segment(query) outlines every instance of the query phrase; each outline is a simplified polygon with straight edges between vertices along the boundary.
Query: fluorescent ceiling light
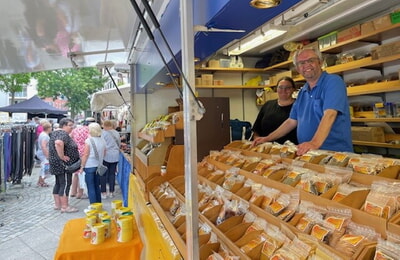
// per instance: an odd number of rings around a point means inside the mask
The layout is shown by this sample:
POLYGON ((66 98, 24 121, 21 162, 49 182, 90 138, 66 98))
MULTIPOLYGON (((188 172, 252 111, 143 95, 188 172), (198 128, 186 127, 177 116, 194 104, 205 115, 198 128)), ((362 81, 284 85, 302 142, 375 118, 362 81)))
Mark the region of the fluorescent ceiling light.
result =
POLYGON ((245 40, 241 41, 235 45, 232 49, 228 48, 228 55, 239 55, 249 50, 259 46, 263 44, 268 41, 278 37, 287 32, 285 31, 287 30, 279 29, 273 29, 271 28, 264 32, 261 29, 260 32, 254 37, 251 38, 253 39, 245 40))

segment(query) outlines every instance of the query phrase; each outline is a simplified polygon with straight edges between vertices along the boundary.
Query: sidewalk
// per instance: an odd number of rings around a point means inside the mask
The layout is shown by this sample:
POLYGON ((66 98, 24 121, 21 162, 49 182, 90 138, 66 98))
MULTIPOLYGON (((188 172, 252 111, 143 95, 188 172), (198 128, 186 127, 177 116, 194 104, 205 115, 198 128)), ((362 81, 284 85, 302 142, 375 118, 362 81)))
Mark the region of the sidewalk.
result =
MULTIPOLYGON (((71 219, 85 217, 83 210, 89 206, 89 199, 70 198, 70 204, 79 209, 79 212, 73 213, 63 213, 53 210, 53 201, 52 192, 54 181, 54 175, 45 180, 51 185, 48 187, 36 187, 40 168, 34 168, 31 176, 24 176, 21 185, 16 185, 8 184, 7 192, 0 193, 0 259, 5 260, 52 260, 57 249, 60 235, 61 235, 66 222, 71 219)), ((122 195, 118 185, 116 185, 115 197, 103 200, 103 207, 110 212, 112 200, 122 199, 122 195)))

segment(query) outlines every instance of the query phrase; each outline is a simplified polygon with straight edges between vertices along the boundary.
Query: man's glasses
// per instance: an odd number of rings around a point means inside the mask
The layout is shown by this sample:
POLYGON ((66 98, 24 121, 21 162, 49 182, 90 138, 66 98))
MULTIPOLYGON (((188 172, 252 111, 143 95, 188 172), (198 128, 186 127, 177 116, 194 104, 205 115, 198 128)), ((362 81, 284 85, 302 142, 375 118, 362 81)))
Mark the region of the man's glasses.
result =
POLYGON ((306 64, 313 64, 315 63, 320 59, 316 57, 312 57, 314 58, 310 58, 306 60, 298 61, 297 60, 297 65, 300 66, 304 66, 306 64))

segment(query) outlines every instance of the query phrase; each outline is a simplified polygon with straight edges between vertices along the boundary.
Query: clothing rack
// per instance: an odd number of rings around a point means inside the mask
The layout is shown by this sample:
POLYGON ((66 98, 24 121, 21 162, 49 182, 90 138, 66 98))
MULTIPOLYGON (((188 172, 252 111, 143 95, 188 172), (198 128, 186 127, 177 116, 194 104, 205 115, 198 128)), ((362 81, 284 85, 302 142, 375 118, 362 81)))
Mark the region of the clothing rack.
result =
POLYGON ((0 126, 0 200, 5 200, 5 196, 16 196, 18 199, 21 195, 17 192, 10 193, 10 189, 22 188, 26 185, 30 185, 30 182, 22 182, 23 176, 31 176, 34 165, 35 144, 36 138, 36 126, 27 124, 6 124, 0 126))

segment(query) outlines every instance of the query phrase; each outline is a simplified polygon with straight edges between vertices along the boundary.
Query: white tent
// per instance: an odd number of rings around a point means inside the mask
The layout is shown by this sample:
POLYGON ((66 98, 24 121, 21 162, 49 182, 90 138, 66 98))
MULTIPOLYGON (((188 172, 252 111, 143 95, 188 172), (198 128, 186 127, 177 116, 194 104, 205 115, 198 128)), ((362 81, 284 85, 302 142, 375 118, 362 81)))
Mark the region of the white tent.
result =
POLYGON ((99 112, 108 106, 111 106, 118 107, 124 104, 124 98, 125 100, 126 102, 130 102, 130 84, 125 84, 118 87, 123 97, 123 98, 121 97, 116 88, 109 89, 97 92, 96 93, 92 95, 91 102, 91 110, 94 112, 99 112))

